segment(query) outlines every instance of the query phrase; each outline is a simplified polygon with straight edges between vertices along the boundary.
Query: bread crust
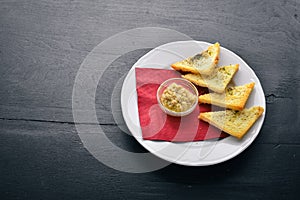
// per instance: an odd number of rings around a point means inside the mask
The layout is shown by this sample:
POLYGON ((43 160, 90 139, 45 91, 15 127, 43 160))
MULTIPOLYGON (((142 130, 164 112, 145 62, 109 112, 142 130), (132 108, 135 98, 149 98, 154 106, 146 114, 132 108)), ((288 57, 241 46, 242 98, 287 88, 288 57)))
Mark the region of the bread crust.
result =
POLYGON ((199 74, 199 71, 195 68, 184 65, 183 65, 179 62, 172 64, 171 66, 174 70, 179 71, 191 73, 195 74, 199 74))

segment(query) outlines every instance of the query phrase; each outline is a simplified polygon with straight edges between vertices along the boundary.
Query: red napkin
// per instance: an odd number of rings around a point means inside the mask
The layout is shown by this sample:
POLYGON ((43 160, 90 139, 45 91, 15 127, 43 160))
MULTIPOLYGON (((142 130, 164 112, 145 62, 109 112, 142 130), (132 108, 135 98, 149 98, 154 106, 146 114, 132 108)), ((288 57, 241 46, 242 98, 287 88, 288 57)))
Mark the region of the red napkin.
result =
MULTIPOLYGON (((142 131, 143 139, 148 140, 157 140, 177 142, 199 141, 204 140, 227 137, 227 134, 214 127, 209 125, 209 124, 198 119, 200 112, 207 112, 212 110, 210 105, 201 104, 190 114, 184 117, 175 117, 165 114, 160 108, 157 101, 156 94, 159 85, 166 80, 171 78, 180 77, 179 73, 173 70, 142 68, 135 68, 136 76, 136 86, 138 98, 138 107, 140 123, 142 131)), ((198 88, 199 94, 207 93, 207 88, 198 88)))

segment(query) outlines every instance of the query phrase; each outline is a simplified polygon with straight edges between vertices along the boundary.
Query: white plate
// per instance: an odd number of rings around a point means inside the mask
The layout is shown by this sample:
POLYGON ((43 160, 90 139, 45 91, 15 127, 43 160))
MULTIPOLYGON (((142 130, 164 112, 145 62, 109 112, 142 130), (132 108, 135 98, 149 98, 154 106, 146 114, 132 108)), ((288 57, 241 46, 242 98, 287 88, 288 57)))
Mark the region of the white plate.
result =
POLYGON ((167 69, 171 69, 170 64, 205 50, 211 44, 206 42, 194 41, 179 41, 166 44, 158 47, 152 50, 138 60, 132 67, 124 81, 121 93, 121 105, 124 119, 131 133, 142 146, 155 155, 167 161, 183 165, 194 166, 202 166, 211 165, 223 162, 237 156, 251 144, 257 136, 262 126, 266 114, 265 98, 263 90, 259 80, 251 68, 238 55, 227 49, 221 46, 220 55, 219 66, 234 64, 239 64, 239 69, 233 79, 235 85, 240 85, 255 81, 255 86, 247 102, 246 107, 250 107, 256 105, 262 106, 265 110, 262 115, 243 138, 241 141, 231 136, 218 141, 209 141, 187 142, 177 143, 158 141, 143 140, 139 120, 137 100, 135 72, 135 67, 167 69))

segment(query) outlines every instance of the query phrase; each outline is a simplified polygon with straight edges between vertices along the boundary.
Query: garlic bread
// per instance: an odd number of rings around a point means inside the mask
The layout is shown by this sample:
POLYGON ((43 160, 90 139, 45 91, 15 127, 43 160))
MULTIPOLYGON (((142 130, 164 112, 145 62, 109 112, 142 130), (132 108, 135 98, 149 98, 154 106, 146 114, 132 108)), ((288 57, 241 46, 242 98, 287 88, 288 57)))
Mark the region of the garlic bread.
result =
POLYGON ((203 74, 208 75, 212 73, 214 69, 218 62, 219 58, 220 48, 220 43, 216 43, 208 47, 208 49, 200 53, 181 61, 175 63, 171 65, 172 68, 178 71, 188 72, 190 73, 199 74, 203 74))
POLYGON ((190 74, 186 74, 182 76, 184 78, 199 86, 203 87, 207 87, 212 90, 218 93, 221 93, 225 91, 225 89, 237 71, 240 65, 236 64, 235 65, 231 65, 215 68, 211 75, 190 74))
POLYGON ((210 93, 202 95, 199 96, 199 103, 202 103, 211 104, 235 110, 243 110, 248 98, 252 91, 254 87, 255 84, 256 83, 253 82, 240 86, 229 87, 225 89, 225 93, 210 93))
POLYGON ((213 112, 205 112, 200 114, 198 118, 209 123, 223 131, 231 135, 240 139, 244 136, 251 127, 261 115, 262 114, 264 110, 262 107, 258 106, 254 106, 252 107, 241 111, 229 110, 213 112))

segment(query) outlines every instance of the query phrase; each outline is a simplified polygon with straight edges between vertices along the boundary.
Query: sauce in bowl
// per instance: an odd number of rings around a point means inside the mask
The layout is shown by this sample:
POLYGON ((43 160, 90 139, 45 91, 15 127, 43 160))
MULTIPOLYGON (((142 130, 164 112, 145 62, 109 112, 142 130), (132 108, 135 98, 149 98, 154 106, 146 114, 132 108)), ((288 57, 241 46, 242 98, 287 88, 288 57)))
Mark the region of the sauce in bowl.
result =
POLYGON ((157 98, 160 108, 168 115, 181 117, 189 114, 195 109, 198 104, 198 91, 197 89, 192 83, 185 79, 181 78, 172 78, 167 80, 161 84, 157 91, 157 98))
POLYGON ((197 99, 198 98, 189 91, 182 86, 175 83, 173 83, 167 87, 164 91, 161 97, 161 101, 162 105, 170 110, 177 112, 182 112, 186 111, 192 107, 197 99))

